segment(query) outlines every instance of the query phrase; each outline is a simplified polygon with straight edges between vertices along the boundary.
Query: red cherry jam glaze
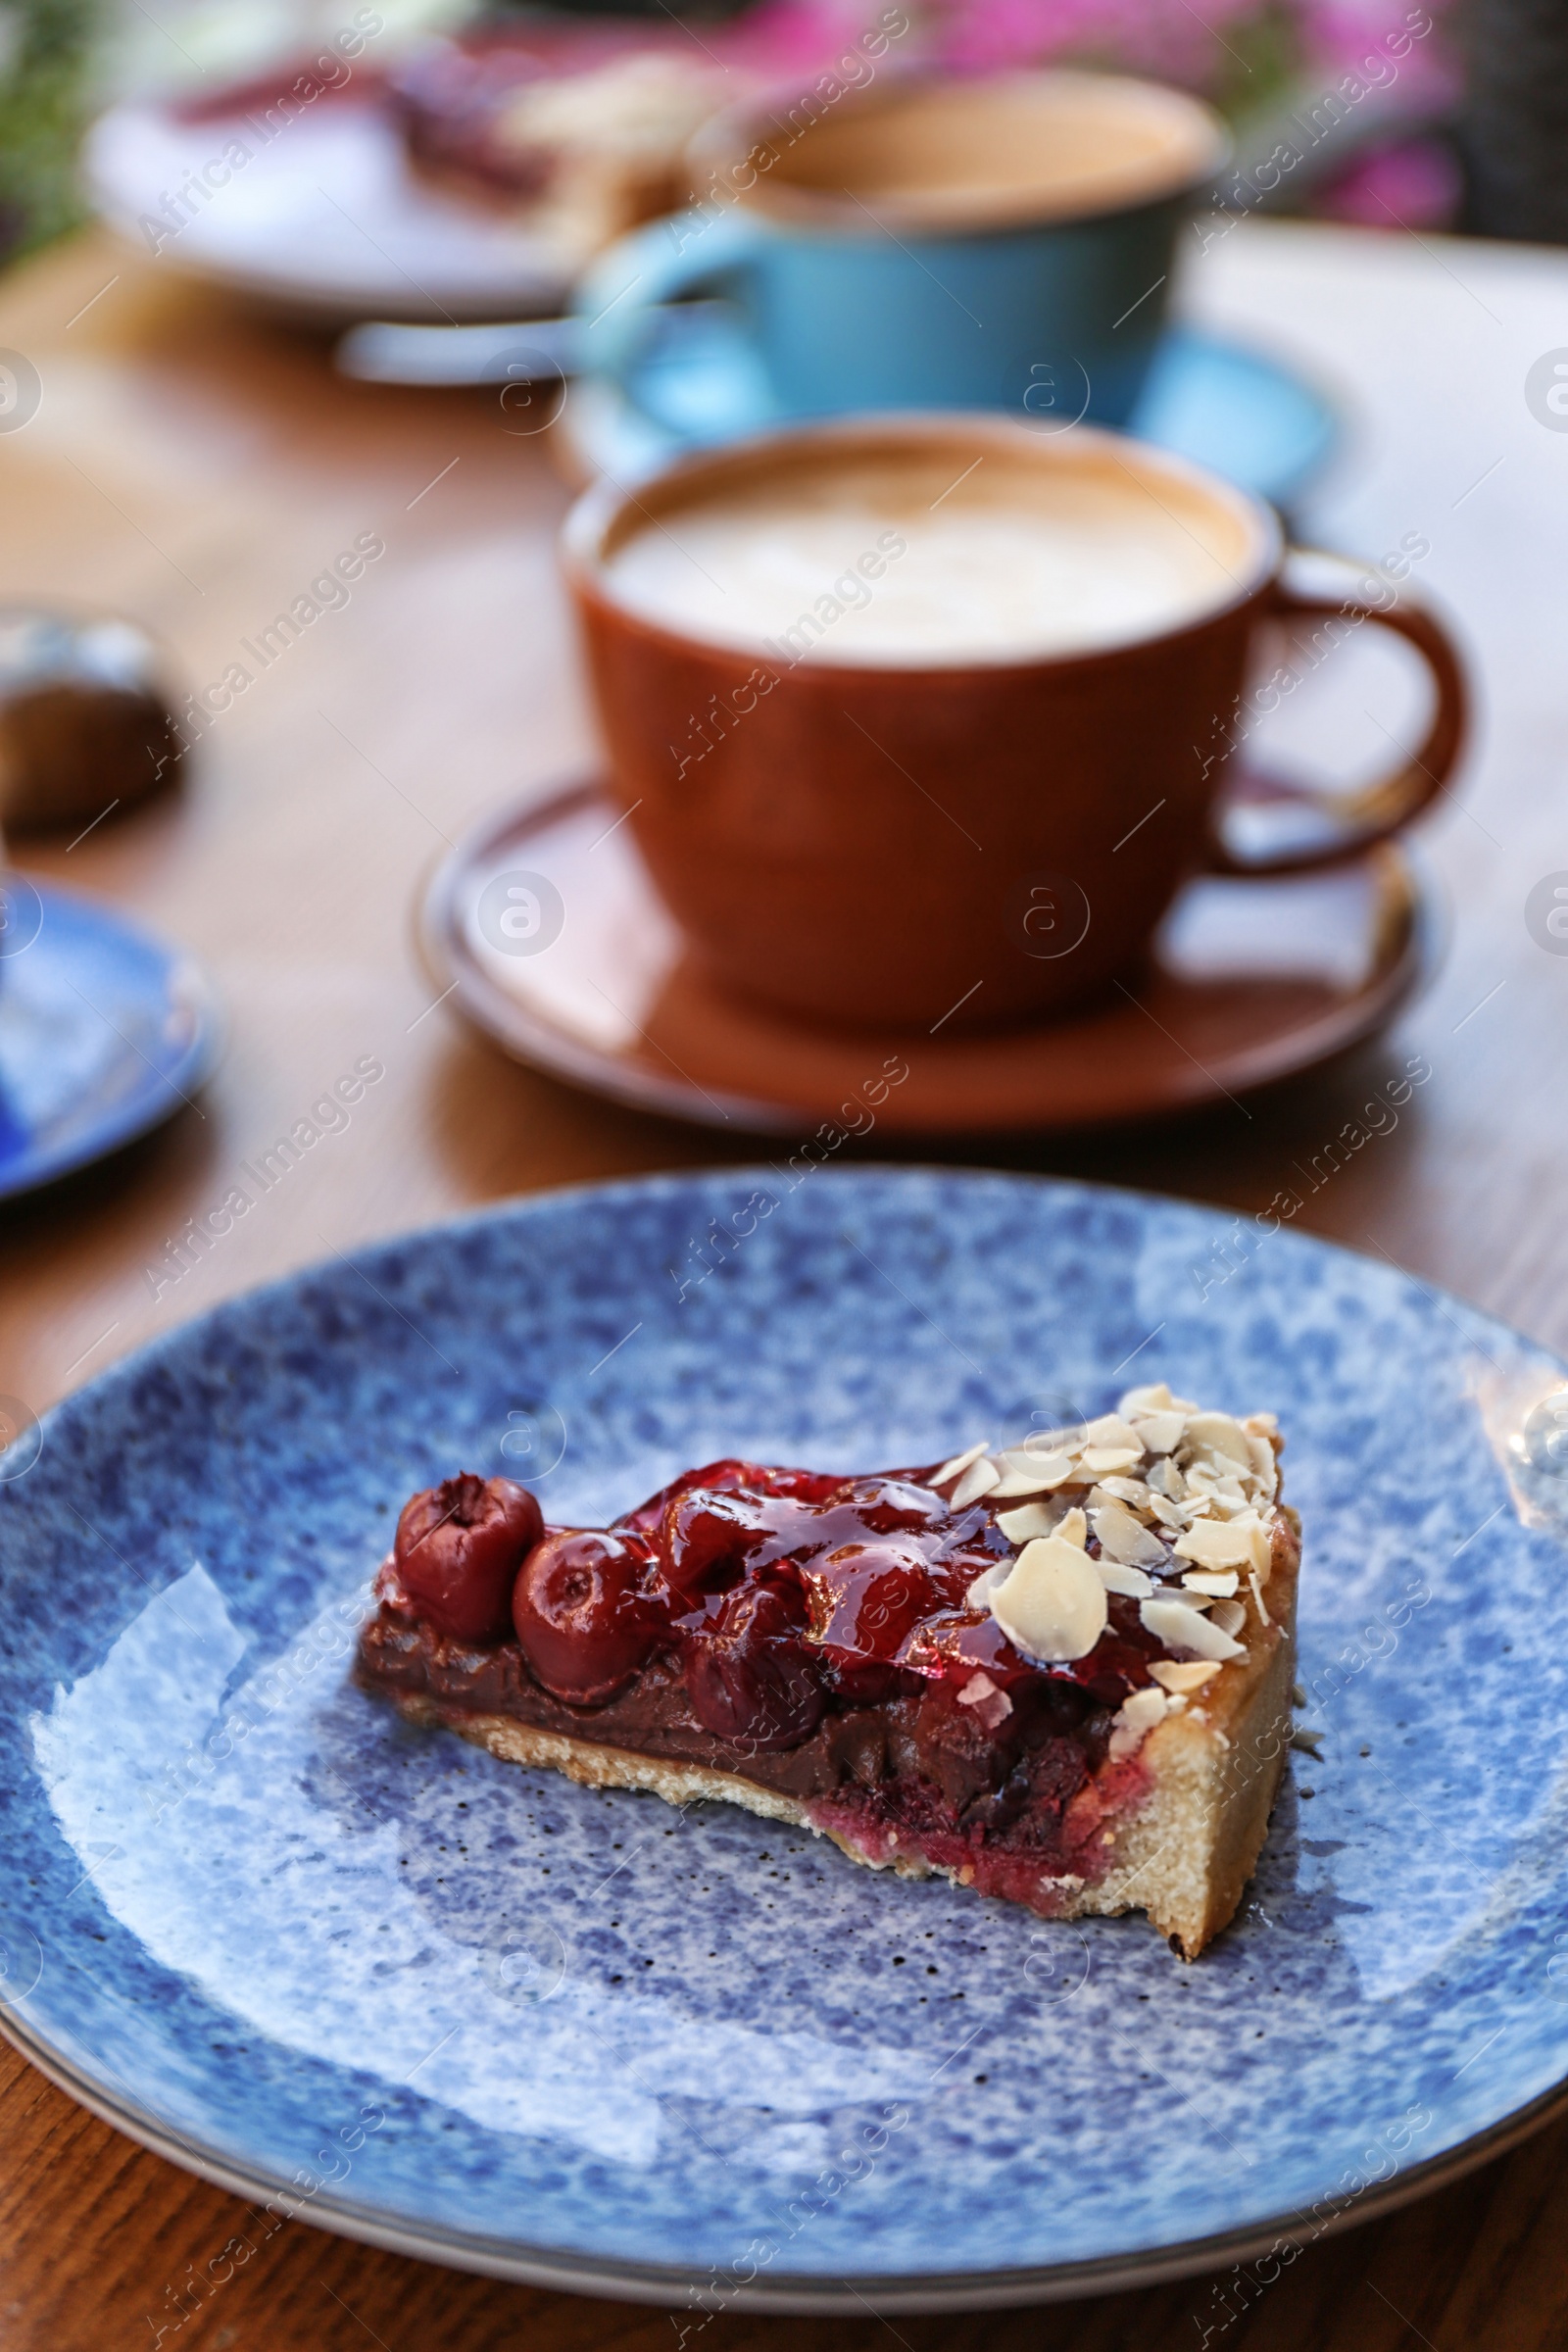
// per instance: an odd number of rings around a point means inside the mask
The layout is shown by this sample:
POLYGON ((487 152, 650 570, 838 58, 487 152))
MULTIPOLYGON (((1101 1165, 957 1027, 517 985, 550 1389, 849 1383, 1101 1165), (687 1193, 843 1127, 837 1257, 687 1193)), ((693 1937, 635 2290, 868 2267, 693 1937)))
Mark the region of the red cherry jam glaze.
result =
POLYGON ((1142 1627, 1136 1602, 1110 1595, 1106 1633, 1086 1659, 1045 1668, 1017 1653, 988 1610, 967 1603, 973 1579, 1013 1552, 984 1501, 956 1511, 929 1486, 930 1468, 850 1478, 727 1458, 685 1473, 607 1530, 543 1529, 533 1499, 507 1481, 454 1480, 410 1503, 400 1524, 397 1568, 412 1608, 463 1641, 497 1642, 506 1630, 506 1592, 516 1642, 533 1679, 556 1699, 590 1708, 616 1697, 657 1654, 678 1662, 696 1721, 717 1737, 758 1753, 785 1750, 810 1738, 825 1714, 942 1690, 945 1707, 980 1669, 1021 1707, 1054 1688, 1077 1708, 1115 1708, 1148 1675, 1160 1643, 1142 1627))
POLYGON ((686 1642, 684 1669, 693 1711, 702 1726, 741 1749, 763 1752, 793 1748, 811 1735, 827 1708, 827 1693, 803 1636, 806 1614, 800 1592, 784 1582, 746 1581, 728 1591, 686 1642))
POLYGON ((851 1542, 799 1566, 809 1617, 809 1639, 819 1649, 823 1670, 833 1690, 856 1703, 875 1703, 904 1686, 895 1662, 909 1633, 942 1605, 943 1592, 923 1553, 914 1544, 892 1537, 868 1542, 851 1542))

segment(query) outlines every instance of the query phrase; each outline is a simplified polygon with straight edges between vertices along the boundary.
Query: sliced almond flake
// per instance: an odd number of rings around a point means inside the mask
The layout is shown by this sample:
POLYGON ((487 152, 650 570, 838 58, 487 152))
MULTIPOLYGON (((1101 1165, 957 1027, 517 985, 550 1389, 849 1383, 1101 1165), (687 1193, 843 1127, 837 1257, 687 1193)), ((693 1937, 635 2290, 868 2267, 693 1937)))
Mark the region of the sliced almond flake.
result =
POLYGON ((1164 1565, 1167 1549, 1156 1537, 1120 1504, 1112 1501, 1092 1512, 1091 1522, 1103 1553, 1116 1563, 1143 1568, 1164 1565))
POLYGON ((1196 1460, 1189 1465, 1186 1475, 1189 1493, 1206 1494, 1227 1515, 1251 1506, 1242 1483, 1230 1475, 1227 1465, 1216 1466, 1204 1460, 1196 1460))
POLYGON ((1072 1662, 1090 1653, 1107 1625, 1107 1596, 1092 1560, 1059 1534, 1028 1544, 1014 1564, 1010 1575, 992 1596, 992 1612, 1004 1634, 1024 1655, 1048 1663, 1072 1662))
POLYGON ((1299 1681, 1293 1683, 1291 1692, 1291 1704, 1296 1707, 1304 1707, 1307 1702, 1307 1694, 1304 1687, 1299 1681))
POLYGON ((1000 1499, 1051 1491, 1070 1480, 1076 1466, 1072 1455, 1062 1453, 1042 1455, 1026 1468, 1019 1453, 1009 1452, 1000 1457, 1004 1473, 998 1487, 991 1492, 1000 1499))
POLYGON ((1142 1447, 1135 1446, 1094 1446, 1086 1448, 1082 1456, 1083 1466, 1097 1477, 1109 1473, 1119 1473, 1136 1468, 1143 1460, 1142 1447))
POLYGON ((997 1561, 982 1571, 969 1585, 965 1595, 966 1605, 973 1609, 990 1609, 992 1594, 1011 1572, 1012 1563, 1011 1559, 997 1561))
POLYGON ((933 1487, 940 1487, 960 1474, 987 1452, 989 1441, 982 1441, 949 1460, 934 1475, 931 1482, 933 1487))
POLYGON ((1246 1607, 1242 1601, 1232 1598, 1222 1598, 1215 1602, 1210 1613, 1212 1622, 1220 1627, 1223 1632, 1233 1637, 1240 1633, 1246 1622, 1246 1607))
POLYGON ((1113 1721, 1109 1744, 1109 1755, 1116 1760, 1135 1751, 1149 1732, 1154 1728, 1167 1712, 1168 1700, 1163 1691, 1152 1685, 1133 1691, 1123 1703, 1113 1721))
POLYGON ((952 1507, 959 1510, 989 1493, 1000 1483, 1001 1474, 994 1463, 986 1458, 977 1458, 964 1470, 954 1488, 950 1499, 952 1507))
POLYGON ((1170 1455, 1181 1443, 1185 1427, 1185 1418, 1179 1411, 1165 1411, 1138 1417, 1133 1424, 1139 1438, 1149 1453, 1160 1456, 1170 1455))
POLYGON ((1197 1520, 1176 1540, 1173 1547, 1179 1557, 1190 1560, 1203 1569, 1247 1568, 1254 1564, 1247 1521, 1197 1520))
POLYGON ((1242 1645, 1185 1601, 1172 1597, 1156 1596, 1141 1602, 1140 1615, 1145 1628, 1171 1648, 1190 1650, 1199 1656, 1223 1661, 1245 1655, 1242 1645))
POLYGON ((1196 1402, 1173 1394, 1165 1382, 1129 1390, 1121 1398, 1118 1409, 1130 1418, 1138 1414, 1173 1410, 1185 1416, 1196 1412, 1200 1409, 1196 1402))
POLYGON ((1265 1437, 1253 1436, 1250 1440, 1253 1456, 1253 1479, 1264 1498, 1272 1501, 1278 1490, 1278 1464, 1274 1449, 1265 1437))
POLYGON ((1145 1474, 1145 1479, 1152 1492, 1162 1494, 1170 1500, 1179 1501, 1186 1495, 1186 1482, 1180 1469, 1174 1461, 1167 1456, 1161 1456, 1145 1474))
POLYGON ((1252 1462, 1249 1436, 1240 1423, 1229 1415, 1216 1411, 1200 1411, 1190 1416, 1187 1422, 1186 1437, 1196 1449, 1205 1454, 1226 1456, 1234 1463, 1250 1471, 1252 1462))
MULTIPOLYGON (((1074 1490, 1065 1490, 1039 1497, 1027 1505, 1014 1505, 1013 1509, 1028 1508, 1038 1513, 1044 1525, 1038 1532, 1049 1534, 1058 1532, 1077 1506, 1078 1493, 1074 1490)), ((987 1500, 995 1500, 994 1495, 987 1500)))
POLYGON ((1320 1749, 1325 1735, 1322 1730, 1297 1726, 1293 1731, 1289 1744, 1294 1749, 1307 1753, 1321 1762, 1320 1749))
POLYGON ((1085 1547, 1088 1532, 1087 1520, 1083 1509, 1073 1507, 1061 1518, 1055 1531, 1063 1541, 1081 1548, 1085 1547))
POLYGON ((1166 1697, 1162 1690, 1152 1685, 1143 1687, 1129 1693, 1117 1712, 1116 1721, 1141 1730, 1151 1729, 1162 1718, 1166 1710, 1166 1697))
POLYGON ((1151 1497, 1151 1489, 1140 1480, 1113 1475, 1102 1481, 1096 1492, 1105 1494, 1131 1509, 1140 1511, 1148 1508, 1151 1497))
MULTIPOLYGON (((1095 1510, 1108 1507, 1127 1508, 1104 1481, 1097 1481, 1082 1498, 1085 1510, 1092 1515, 1095 1510)), ((1113 1483, 1122 1485, 1134 1483, 1118 1479, 1113 1483)), ((1142 1517, 1135 1512, 1134 1517, 1142 1517)))
POLYGON ((1219 1672, 1219 1662, 1210 1660, 1177 1661, 1160 1659, 1151 1665, 1151 1674, 1168 1691, 1174 1693, 1189 1693, 1200 1688, 1219 1672))
POLYGON ((1129 1423, 1118 1414, 1112 1413, 1101 1416, 1088 1423, 1084 1437, 1084 1448, 1130 1447, 1142 1451, 1137 1435, 1129 1423))
POLYGON ((1168 1712, 1173 1713, 1186 1710, 1188 1705, 1187 1696, 1179 1692, 1175 1692, 1169 1696, 1168 1712))
POLYGON ((974 1672, 957 1694, 956 1704, 966 1706, 976 1706, 987 1696, 998 1691, 999 1688, 983 1669, 974 1672))
POLYGON ((1267 1582, 1272 1564, 1272 1530, 1259 1518, 1249 1526, 1249 1535, 1251 1547, 1251 1567, 1261 1584, 1267 1582))
POLYGON ((1243 1424, 1250 1435, 1256 1434, 1267 1436, 1278 1434, 1278 1416, 1270 1411, 1257 1411, 1248 1415, 1243 1424))
POLYGON ((1139 1598, 1150 1596, 1154 1590, 1152 1580, 1142 1569, 1121 1564, 1102 1555, 1094 1564, 1107 1592, 1139 1598))
POLYGON ((1011 1698, 995 1684, 982 1669, 973 1674, 957 1696, 957 1704, 973 1709, 977 1719, 985 1730, 995 1732, 1013 1712, 1011 1698))
POLYGON ((1255 1569, 1249 1574, 1249 1584, 1258 1615, 1263 1625, 1268 1626, 1273 1622, 1263 1599, 1258 1574, 1255 1569))
POLYGON ((1183 1575, 1182 1583, 1185 1590, 1200 1592, 1216 1599, 1233 1597, 1239 1588, 1239 1578, 1236 1569, 1218 1570, 1205 1569, 1190 1571, 1183 1575))
POLYGON ((1025 1470, 1055 1454, 1078 1455, 1086 1439, 1082 1424, 1072 1427, 1033 1431, 1017 1446, 1007 1448, 1004 1458, 1012 1467, 1025 1470))
POLYGON ((1181 1530, 1190 1524, 1191 1514, 1184 1506, 1168 1501, 1163 1495, 1152 1494, 1150 1508, 1160 1525, 1169 1530, 1181 1530))
POLYGON ((1029 1503, 1019 1508, 998 1514, 996 1524, 1009 1543, 1019 1546, 1034 1539, 1051 1535, 1058 1524, 1057 1515, 1050 1507, 1039 1503, 1029 1503))

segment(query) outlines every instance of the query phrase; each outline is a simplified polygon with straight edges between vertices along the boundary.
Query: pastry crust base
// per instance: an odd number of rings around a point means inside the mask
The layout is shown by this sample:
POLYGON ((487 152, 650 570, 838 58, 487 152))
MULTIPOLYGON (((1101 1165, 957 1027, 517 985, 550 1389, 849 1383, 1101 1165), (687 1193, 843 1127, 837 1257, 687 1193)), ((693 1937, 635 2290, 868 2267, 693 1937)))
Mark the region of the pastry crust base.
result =
POLYGON ((1185 1957, 1192 1960, 1233 1919, 1261 1849, 1292 1739, 1292 1690, 1296 1678, 1296 1607, 1300 1555, 1299 1520, 1290 1506, 1277 1506, 1269 1581, 1263 1592, 1273 1624, 1261 1627, 1249 1595, 1248 1657, 1225 1668, 1178 1713, 1168 1715, 1147 1738, 1139 1754, 1153 1783, 1146 1802, 1112 1829, 1118 1859, 1109 1873, 1070 1903, 1060 1916, 1107 1915, 1139 1907, 1185 1957))
MULTIPOLYGON (((1065 1920, 1141 1909, 1186 1959, 1194 1959, 1234 1916, 1262 1845, 1290 1742, 1299 1535, 1296 1513, 1277 1509, 1267 1599, 1273 1624, 1261 1626, 1250 1602, 1247 1659, 1231 1665, 1146 1738, 1138 1757, 1151 1785, 1141 1803, 1106 1826, 1116 1858, 1095 1882, 1043 1881, 1043 1913, 1065 1920)), ((912 1879, 940 1875, 962 1884, 961 1874, 906 1854, 872 1855, 811 1818, 811 1803, 710 1766, 630 1751, 529 1726, 511 1716, 462 1710, 418 1692, 387 1692, 406 1719, 422 1727, 448 1727, 506 1762, 558 1771, 583 1787, 645 1789, 676 1807, 717 1799, 830 1838, 851 1860, 912 1879)))
POLYGON ((809 1827, 807 1801, 768 1789, 738 1775, 679 1759, 638 1753, 529 1726, 514 1717, 458 1710, 423 1693, 387 1691, 404 1718, 424 1728, 449 1728, 501 1759, 526 1767, 553 1769, 584 1787, 631 1788, 653 1792, 678 1808, 703 1800, 725 1801, 791 1825, 809 1827))

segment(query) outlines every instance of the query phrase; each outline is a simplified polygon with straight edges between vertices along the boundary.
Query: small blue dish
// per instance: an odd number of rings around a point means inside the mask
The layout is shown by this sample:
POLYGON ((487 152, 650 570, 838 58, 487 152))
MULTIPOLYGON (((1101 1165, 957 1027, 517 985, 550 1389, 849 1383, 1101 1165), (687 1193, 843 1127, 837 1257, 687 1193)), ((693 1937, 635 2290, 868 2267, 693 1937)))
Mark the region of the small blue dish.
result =
MULTIPOLYGON (((1211 469, 1239 486, 1285 508, 1327 459, 1339 433, 1337 415, 1322 392, 1278 361, 1222 337, 1180 326, 1165 333, 1127 430, 1211 469)), ((633 380, 634 400, 605 375, 587 374, 572 386, 560 421, 583 469, 622 480, 651 471, 686 450, 729 440, 792 421, 774 398, 755 354, 720 303, 669 307, 633 380)), ((1048 429, 1054 418, 1037 403, 1031 419, 1048 429)))
POLYGON ((1568 1864, 1560 1787, 1568 1673, 1563 1366, 1459 1301, 1282 1226, 1090 1186, 958 1172, 821 1167, 803 1151, 779 1165, 549 1195, 314 1268, 187 1325, 73 1396, 1 1458, 0 2023, 51 2077, 133 2136, 256 2201, 242 2232, 253 2247, 290 2214, 401 2250, 514 2278, 701 2307, 897 2311, 1039 2300, 1245 2262, 1262 2289, 1304 2241, 1452 2177, 1547 2119, 1568 2076, 1568 1864), (1300 1658, 1305 1730, 1238 1922, 1189 1968, 1138 1917, 1062 1926, 949 1886, 869 1873, 808 1835, 734 1810, 578 1788, 409 1726, 348 1679, 356 1622, 403 1498, 459 1465, 528 1478, 556 1521, 598 1521, 686 1465, 731 1451, 850 1468, 912 1459, 1110 1402, 1129 1381, 1164 1379, 1223 1407, 1277 1409, 1306 1538, 1300 1658))
POLYGON ((211 1070, 221 1030, 211 986, 193 960, 99 902, 8 872, 0 877, 0 1200, 25 1193, 104 1156, 156 1126, 188 1102, 211 1070))

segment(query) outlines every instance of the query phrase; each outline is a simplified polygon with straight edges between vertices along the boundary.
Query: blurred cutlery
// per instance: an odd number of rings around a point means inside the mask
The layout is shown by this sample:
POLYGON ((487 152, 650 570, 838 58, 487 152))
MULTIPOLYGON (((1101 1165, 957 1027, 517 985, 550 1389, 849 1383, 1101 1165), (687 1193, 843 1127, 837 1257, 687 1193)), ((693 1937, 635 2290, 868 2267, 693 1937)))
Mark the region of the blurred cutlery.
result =
POLYGON ((338 371, 356 380, 410 386, 453 387, 561 380, 576 372, 579 363, 580 322, 567 317, 478 325, 430 325, 370 321, 354 326, 338 341, 333 358, 338 371))

